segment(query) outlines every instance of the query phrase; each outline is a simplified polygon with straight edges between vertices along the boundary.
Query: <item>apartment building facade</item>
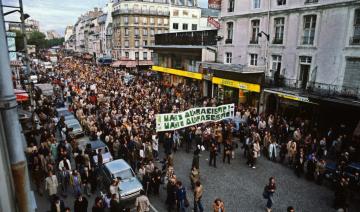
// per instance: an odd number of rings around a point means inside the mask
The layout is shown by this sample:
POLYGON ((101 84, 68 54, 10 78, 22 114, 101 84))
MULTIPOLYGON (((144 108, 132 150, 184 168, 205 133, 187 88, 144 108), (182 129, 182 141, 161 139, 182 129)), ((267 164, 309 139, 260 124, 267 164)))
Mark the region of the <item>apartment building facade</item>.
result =
POLYGON ((317 105, 332 104, 336 95, 336 102, 357 107, 360 96, 360 2, 353 0, 238 0, 223 0, 221 11, 221 28, 219 32, 222 40, 218 42, 219 48, 218 61, 227 64, 242 64, 247 66, 249 71, 264 71, 270 87, 279 87, 275 88, 264 89, 264 100, 261 104, 261 108, 270 108, 271 113, 279 107, 279 102, 283 103, 283 99, 294 99, 302 104, 313 103, 317 105), (273 99, 275 94, 276 99, 267 101, 269 97, 273 99))
POLYGON ((114 3, 113 8, 112 17, 113 21, 112 26, 112 57, 119 60, 124 57, 126 60, 147 61, 151 60, 151 50, 144 47, 151 45, 154 45, 155 35, 157 33, 161 33, 168 32, 169 28, 169 4, 168 0, 156 0, 152 1, 121 1, 114 3))

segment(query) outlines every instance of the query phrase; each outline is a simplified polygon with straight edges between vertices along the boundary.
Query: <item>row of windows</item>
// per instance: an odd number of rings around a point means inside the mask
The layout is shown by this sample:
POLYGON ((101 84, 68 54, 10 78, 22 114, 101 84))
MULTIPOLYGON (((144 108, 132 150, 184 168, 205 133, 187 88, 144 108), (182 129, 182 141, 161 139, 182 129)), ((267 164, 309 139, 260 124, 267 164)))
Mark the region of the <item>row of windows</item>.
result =
MULTIPOLYGON (((139 23, 140 19, 142 19, 142 23, 144 24, 148 24, 148 22, 153 25, 155 24, 155 19, 154 17, 150 17, 149 19, 146 17, 141 17, 135 16, 133 19, 134 23, 137 24, 139 23)), ((157 20, 157 24, 160 25, 168 25, 169 19, 167 18, 159 18, 158 16, 157 20)), ((123 16, 122 19, 124 24, 129 24, 129 17, 127 16, 123 16)))
MULTIPOLYGON (((137 48, 141 47, 140 44, 140 40, 135 40, 134 43, 134 47, 137 48)), ((124 43, 124 48, 128 48, 130 47, 129 42, 129 40, 125 40, 124 43)), ((148 46, 148 42, 147 40, 143 40, 142 43, 142 47, 148 46)), ((150 45, 155 45, 155 41, 153 40, 151 40, 150 43, 150 45)), ((120 48, 120 46, 117 47, 120 48)))
MULTIPOLYGON (((251 0, 251 5, 253 9, 259 9, 261 6, 261 0, 251 0)), ((228 0, 228 7, 227 11, 230 12, 234 12, 235 4, 235 0, 228 0)), ((277 6, 281 6, 286 5, 287 1, 285 0, 276 0, 276 4, 277 6)), ((317 0, 305 0, 304 3, 316 3, 319 1, 317 0)))
MULTIPOLYGON (((301 42, 302 45, 313 45, 314 43, 315 34, 317 17, 316 15, 307 15, 303 17, 303 24, 301 42)), ((274 19, 274 32, 273 37, 271 42, 274 44, 283 44, 284 39, 285 23, 285 17, 279 17, 274 19)), ((260 20, 256 19, 250 21, 251 28, 249 44, 258 44, 258 39, 260 35, 261 37, 260 30, 260 20)), ((227 22, 227 34, 225 42, 227 44, 231 44, 233 41, 233 34, 234 26, 233 22, 227 22)))
MULTIPOLYGON (((179 28, 179 24, 177 23, 173 23, 173 24, 172 28, 176 30, 180 29, 179 28)), ((187 23, 183 23, 182 26, 182 30, 188 30, 188 25, 187 23)), ((197 24, 192 24, 191 26, 191 30, 197 30, 197 24)))
MULTIPOLYGON (((147 59, 151 60, 151 58, 148 58, 148 53, 146 52, 141 53, 143 54, 143 60, 149 60, 147 59)), ((139 59, 140 52, 139 54, 139 52, 135 52, 135 58, 138 59, 139 59)), ((125 58, 129 58, 129 52, 125 52, 124 54, 125 58)))
MULTIPOLYGON (((142 30, 142 35, 147 36, 149 32, 152 37, 155 33, 155 29, 152 29, 148 30, 147 28, 143 28, 142 30)), ((162 29, 158 28, 156 31, 157 34, 162 33, 168 33, 169 30, 167 29, 162 29)), ((141 31, 139 28, 135 28, 134 30, 134 34, 135 36, 139 36, 140 35, 140 31, 141 31)), ((124 31, 125 36, 129 36, 130 35, 130 31, 132 31, 128 28, 125 28, 124 31)))

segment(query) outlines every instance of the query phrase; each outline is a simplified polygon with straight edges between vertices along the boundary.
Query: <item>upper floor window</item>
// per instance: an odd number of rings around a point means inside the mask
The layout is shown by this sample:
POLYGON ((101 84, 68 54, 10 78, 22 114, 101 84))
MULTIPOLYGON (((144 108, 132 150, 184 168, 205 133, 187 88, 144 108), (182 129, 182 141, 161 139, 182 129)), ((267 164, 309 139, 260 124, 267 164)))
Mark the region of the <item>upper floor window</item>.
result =
POLYGON ((162 25, 162 19, 160 18, 156 19, 158 20, 158 25, 162 25))
POLYGON ((280 17, 282 18, 275 18, 274 20, 275 34, 273 42, 275 44, 283 44, 284 30, 284 18, 280 17))
POLYGON ((137 24, 138 24, 139 20, 139 18, 140 17, 136 16, 134 18, 134 23, 137 24))
POLYGON ((147 56, 147 52, 143 52, 143 60, 147 60, 148 59, 147 56))
POLYGON ((351 39, 350 44, 353 45, 360 45, 360 9, 356 9, 354 13, 354 14, 353 37, 351 39))
POLYGON ((135 52, 135 59, 139 59, 139 52, 135 52))
POLYGON ((252 0, 253 2, 253 8, 256 9, 260 8, 261 0, 252 0))
POLYGON ((178 23, 173 23, 173 29, 176 29, 177 31, 178 27, 178 23))
POLYGON ((305 0, 306 5, 308 3, 318 3, 318 0, 305 0))
POLYGON ((164 25, 168 25, 168 19, 166 18, 164 18, 164 25))
POLYGON ((286 5, 286 0, 277 0, 277 5, 279 6, 286 5))
POLYGON ((182 27, 183 30, 188 30, 188 24, 186 24, 184 23, 182 27))
POLYGON ((235 5, 235 0, 229 0, 228 3, 228 12, 234 12, 234 5, 235 7, 234 3, 235 5))
POLYGON ((230 44, 232 43, 233 35, 233 22, 228 22, 227 25, 227 36, 225 42, 226 44, 230 44))
POLYGON ((125 28, 125 36, 129 36, 129 29, 127 28, 125 28))
POLYGON ((150 29, 150 35, 153 36, 154 36, 155 32, 155 30, 154 29, 150 29))
POLYGON ((148 31, 147 28, 143 28, 143 35, 146 36, 148 35, 148 31))
POLYGON ((135 36, 138 36, 139 34, 139 29, 137 28, 135 28, 135 36))
POLYGON ((153 25, 154 25, 154 17, 151 17, 150 20, 150 24, 153 25))
POLYGON ((232 62, 232 53, 230 52, 226 52, 225 55, 225 63, 227 64, 231 64, 232 62))
POLYGON ((197 24, 192 24, 192 30, 197 30, 197 24))
POLYGON ((251 23, 251 38, 250 43, 253 44, 258 44, 258 37, 260 24, 260 20, 252 20, 251 23))
POLYGON ((143 24, 147 24, 147 17, 144 17, 143 20, 143 24))
POLYGON ((250 54, 250 63, 249 61, 250 66, 257 66, 258 62, 258 55, 256 54, 250 54))
POLYGON ((125 52, 125 57, 128 58, 129 58, 129 52, 125 52))
POLYGON ((124 24, 128 24, 128 17, 126 16, 124 16, 124 20, 123 18, 124 22, 124 24))
POLYGON ((304 15, 303 31, 302 44, 305 45, 313 45, 314 43, 315 34, 316 24, 316 20, 317 16, 315 15, 306 15, 305 17, 304 15))
POLYGON ((139 40, 135 40, 135 47, 138 48, 139 46, 139 40))
POLYGON ((125 48, 129 48, 129 41, 127 40, 125 40, 124 44, 125 48))

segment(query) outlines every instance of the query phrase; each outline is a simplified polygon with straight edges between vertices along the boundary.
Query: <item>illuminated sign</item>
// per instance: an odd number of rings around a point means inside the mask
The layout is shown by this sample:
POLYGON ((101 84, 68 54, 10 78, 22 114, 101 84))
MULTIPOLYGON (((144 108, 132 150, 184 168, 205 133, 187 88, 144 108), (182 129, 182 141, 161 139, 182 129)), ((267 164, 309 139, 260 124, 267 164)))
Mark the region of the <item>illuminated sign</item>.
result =
POLYGON ((230 87, 238 88, 239 89, 246 90, 254 92, 256 92, 260 93, 260 85, 256 84, 249 83, 237 81, 226 79, 215 77, 214 78, 213 76, 212 81, 214 84, 218 84, 230 87))
POLYGON ((208 7, 209 9, 213 9, 220 10, 221 8, 221 0, 208 0, 208 7))

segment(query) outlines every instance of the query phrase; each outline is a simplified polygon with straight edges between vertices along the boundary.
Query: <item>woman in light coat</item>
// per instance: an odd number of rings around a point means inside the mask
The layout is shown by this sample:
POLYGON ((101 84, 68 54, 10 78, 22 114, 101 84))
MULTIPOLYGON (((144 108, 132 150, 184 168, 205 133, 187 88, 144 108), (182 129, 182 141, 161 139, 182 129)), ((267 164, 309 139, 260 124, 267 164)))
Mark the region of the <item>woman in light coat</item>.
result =
POLYGON ((271 138, 271 142, 269 146, 269 156, 270 160, 275 161, 276 161, 276 159, 278 155, 277 148, 277 144, 273 138, 271 138))
POLYGON ((56 175, 55 175, 50 171, 48 175, 48 177, 46 177, 45 182, 45 190, 47 190, 49 195, 49 197, 50 197, 57 194, 58 182, 56 175))

